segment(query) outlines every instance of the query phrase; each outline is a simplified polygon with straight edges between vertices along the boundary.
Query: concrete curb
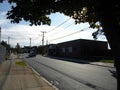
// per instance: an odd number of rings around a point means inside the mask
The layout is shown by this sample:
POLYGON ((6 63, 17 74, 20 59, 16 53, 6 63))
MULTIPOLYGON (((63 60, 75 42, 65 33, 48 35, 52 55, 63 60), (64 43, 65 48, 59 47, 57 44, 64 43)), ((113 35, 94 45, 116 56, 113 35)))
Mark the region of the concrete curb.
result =
POLYGON ((37 74, 36 75, 42 79, 55 90, 59 90, 56 86, 52 85, 48 80, 43 77, 33 68, 28 64, 26 62, 23 58, 16 58, 21 61, 25 61, 25 62, 29 69, 30 68, 33 72, 33 73, 37 74))
POLYGON ((53 87, 54 90, 59 90, 57 87, 52 84, 46 79, 40 75, 37 71, 28 64, 26 63, 29 68, 37 75, 43 79, 46 83, 52 87, 53 87))
POLYGON ((59 90, 56 86, 52 85, 48 80, 43 77, 33 68, 27 64, 32 70, 36 75, 41 76, 42 79, 52 87, 56 90, 59 90))

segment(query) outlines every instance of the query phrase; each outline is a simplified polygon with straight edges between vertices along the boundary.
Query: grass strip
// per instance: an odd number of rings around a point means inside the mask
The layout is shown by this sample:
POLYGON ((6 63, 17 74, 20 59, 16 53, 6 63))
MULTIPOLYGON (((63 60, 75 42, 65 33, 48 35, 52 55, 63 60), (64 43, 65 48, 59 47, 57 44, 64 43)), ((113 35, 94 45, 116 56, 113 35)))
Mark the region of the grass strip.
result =
POLYGON ((100 60, 100 62, 109 63, 114 63, 114 60, 100 60))
POLYGON ((16 64, 22 66, 26 66, 28 65, 24 62, 26 61, 17 61, 16 64))

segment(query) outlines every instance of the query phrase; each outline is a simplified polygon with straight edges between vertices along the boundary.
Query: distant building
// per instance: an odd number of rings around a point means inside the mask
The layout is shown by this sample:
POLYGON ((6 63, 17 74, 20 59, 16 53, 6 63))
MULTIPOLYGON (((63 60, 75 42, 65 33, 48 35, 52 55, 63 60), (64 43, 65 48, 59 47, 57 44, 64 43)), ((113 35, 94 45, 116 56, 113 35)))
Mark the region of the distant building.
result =
POLYGON ((37 52, 37 46, 29 47, 31 46, 24 46, 24 48, 21 48, 21 52, 24 53, 30 53, 31 50, 37 52))
POLYGON ((49 45, 48 51, 48 55, 63 57, 74 58, 86 58, 86 59, 95 57, 108 56, 109 56, 108 51, 108 47, 107 42, 103 41, 88 40, 84 39, 79 39, 77 40, 69 41, 67 42, 59 43, 55 45, 49 45))

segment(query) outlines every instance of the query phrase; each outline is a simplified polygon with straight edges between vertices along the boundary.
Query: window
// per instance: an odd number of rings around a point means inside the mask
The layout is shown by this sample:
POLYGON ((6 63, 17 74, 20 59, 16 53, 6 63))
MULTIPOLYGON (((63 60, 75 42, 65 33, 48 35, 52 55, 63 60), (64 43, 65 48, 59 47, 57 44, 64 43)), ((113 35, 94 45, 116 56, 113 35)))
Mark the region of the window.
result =
POLYGON ((65 48, 62 48, 62 52, 65 53, 65 48))
POLYGON ((68 47, 68 52, 71 53, 72 53, 72 47, 68 47))
POLYGON ((79 49, 76 49, 79 47, 73 47, 73 52, 75 52, 79 49))

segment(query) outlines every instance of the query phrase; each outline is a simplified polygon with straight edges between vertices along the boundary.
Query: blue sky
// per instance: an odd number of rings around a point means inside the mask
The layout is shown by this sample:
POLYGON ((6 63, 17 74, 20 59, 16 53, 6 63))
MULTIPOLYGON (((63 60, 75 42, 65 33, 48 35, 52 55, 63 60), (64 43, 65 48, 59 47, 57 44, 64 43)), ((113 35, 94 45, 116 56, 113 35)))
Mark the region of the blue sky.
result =
MULTIPOLYGON (((23 21, 18 24, 12 24, 11 25, 10 20, 6 19, 6 13, 9 9, 10 11, 10 5, 6 2, 2 3, 0 3, 0 26, 2 29, 1 39, 8 42, 8 37, 10 37, 9 42, 12 47, 14 47, 18 42, 22 47, 25 46, 29 46, 30 44, 30 38, 32 38, 31 41, 32 46, 37 45, 37 46, 41 45, 42 39, 42 35, 41 31, 45 31, 45 43, 46 45, 47 40, 49 44, 56 43, 58 43, 73 40, 82 38, 83 39, 93 39, 92 34, 96 29, 89 28, 89 24, 87 23, 83 23, 75 25, 74 22, 75 21, 71 18, 62 14, 58 13, 51 14, 50 17, 52 21, 50 26, 46 25, 36 26, 29 26, 29 22, 27 22, 23 21), (66 21, 66 23, 65 23, 60 26, 58 25, 66 21), (80 31, 81 30, 83 31, 80 31)), ((105 41, 107 41, 106 40, 105 36, 99 36, 99 39, 97 40, 105 41)))

